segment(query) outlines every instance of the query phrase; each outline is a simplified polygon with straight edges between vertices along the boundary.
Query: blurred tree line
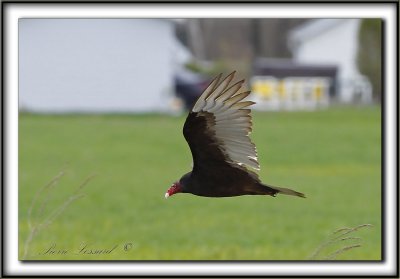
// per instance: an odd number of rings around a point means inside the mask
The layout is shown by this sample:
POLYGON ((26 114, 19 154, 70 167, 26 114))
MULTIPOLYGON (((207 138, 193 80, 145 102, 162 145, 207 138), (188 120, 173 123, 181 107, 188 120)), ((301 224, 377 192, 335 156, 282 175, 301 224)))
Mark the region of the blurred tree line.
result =
POLYGON ((382 89, 382 63, 383 59, 382 54, 382 19, 362 19, 359 32, 359 45, 357 61, 359 70, 363 75, 367 76, 371 83, 374 97, 377 101, 381 101, 382 89))
POLYGON ((189 47, 196 59, 210 61, 216 61, 216 72, 222 69, 227 70, 231 70, 235 69, 245 75, 250 75, 252 63, 256 57, 263 57, 286 58, 291 57, 291 53, 287 46, 287 37, 289 30, 306 21, 308 19, 278 19, 228 18, 206 18, 202 19, 191 19, 177 26, 177 35, 184 44, 189 47))

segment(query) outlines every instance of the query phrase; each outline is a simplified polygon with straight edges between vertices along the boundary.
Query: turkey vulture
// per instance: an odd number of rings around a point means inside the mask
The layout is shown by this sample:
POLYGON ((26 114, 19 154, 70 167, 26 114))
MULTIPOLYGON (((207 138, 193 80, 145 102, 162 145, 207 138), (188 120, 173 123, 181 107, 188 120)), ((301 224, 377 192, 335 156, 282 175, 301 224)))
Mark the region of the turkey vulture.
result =
POLYGON ((168 189, 165 195, 165 199, 177 193, 190 193, 198 196, 211 197, 228 197, 244 195, 266 195, 275 196, 279 193, 293 196, 304 197, 304 194, 289 189, 262 184, 257 174, 247 168, 259 170, 259 166, 256 149, 249 136, 252 129, 252 123, 249 106, 255 103, 250 101, 243 101, 251 92, 247 91, 238 93, 245 80, 232 83, 235 72, 233 72, 221 81, 221 74, 210 83, 199 98, 188 115, 183 128, 183 134, 190 147, 193 159, 193 170, 184 175, 168 189))

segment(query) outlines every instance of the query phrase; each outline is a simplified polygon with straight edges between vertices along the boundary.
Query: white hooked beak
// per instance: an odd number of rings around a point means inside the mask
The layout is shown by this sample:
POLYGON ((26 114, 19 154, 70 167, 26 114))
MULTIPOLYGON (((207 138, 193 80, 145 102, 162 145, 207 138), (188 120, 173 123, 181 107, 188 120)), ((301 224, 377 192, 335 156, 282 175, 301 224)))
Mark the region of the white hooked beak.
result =
POLYGON ((165 198, 166 200, 169 196, 169 193, 167 193, 169 192, 165 193, 165 198))

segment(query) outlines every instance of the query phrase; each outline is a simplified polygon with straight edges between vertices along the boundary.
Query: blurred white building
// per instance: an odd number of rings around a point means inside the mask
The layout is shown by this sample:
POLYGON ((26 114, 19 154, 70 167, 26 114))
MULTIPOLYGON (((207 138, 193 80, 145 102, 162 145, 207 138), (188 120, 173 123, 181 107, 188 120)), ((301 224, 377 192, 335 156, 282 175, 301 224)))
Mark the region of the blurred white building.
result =
POLYGON ((174 34, 174 21, 161 19, 19 19, 19 101, 20 109, 36 112, 134 112, 165 111, 169 110, 170 102, 173 97, 173 78, 175 69, 190 60, 190 54, 178 41, 174 34))
POLYGON ((338 65, 337 92, 337 100, 341 102, 347 102, 360 101, 366 103, 372 102, 372 91, 370 82, 366 77, 360 74, 357 65, 358 35, 361 19, 315 19, 307 22, 291 31, 288 39, 289 45, 293 53, 293 58, 296 63, 308 63, 324 65, 338 65))

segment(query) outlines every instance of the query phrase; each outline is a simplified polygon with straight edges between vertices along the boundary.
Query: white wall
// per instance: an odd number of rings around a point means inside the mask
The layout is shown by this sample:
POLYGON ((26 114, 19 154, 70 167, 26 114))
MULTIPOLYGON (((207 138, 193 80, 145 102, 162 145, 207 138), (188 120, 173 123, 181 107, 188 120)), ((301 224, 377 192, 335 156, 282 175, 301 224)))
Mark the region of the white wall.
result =
POLYGON ((295 60, 299 61, 330 64, 336 64, 340 65, 340 76, 346 76, 358 74, 358 71, 356 65, 356 58, 358 45, 357 40, 357 36, 360 22, 359 19, 349 19, 343 20, 340 23, 318 35, 304 41, 297 47, 295 60))
POLYGON ((174 60, 173 53, 174 36, 172 22, 166 20, 148 19, 20 19, 19 24, 19 92, 20 108, 33 111, 48 112, 113 112, 154 111, 165 110, 168 104, 168 95, 172 89, 174 60))
POLYGON ((341 89, 340 96, 343 101, 347 101, 350 97, 351 93, 349 89, 345 85, 355 79, 359 78, 360 74, 357 67, 358 32, 360 23, 360 19, 341 19, 338 23, 318 34, 314 36, 306 38, 297 44, 294 54, 294 59, 299 62, 322 64, 333 64, 339 66, 338 72, 339 86, 341 89))

